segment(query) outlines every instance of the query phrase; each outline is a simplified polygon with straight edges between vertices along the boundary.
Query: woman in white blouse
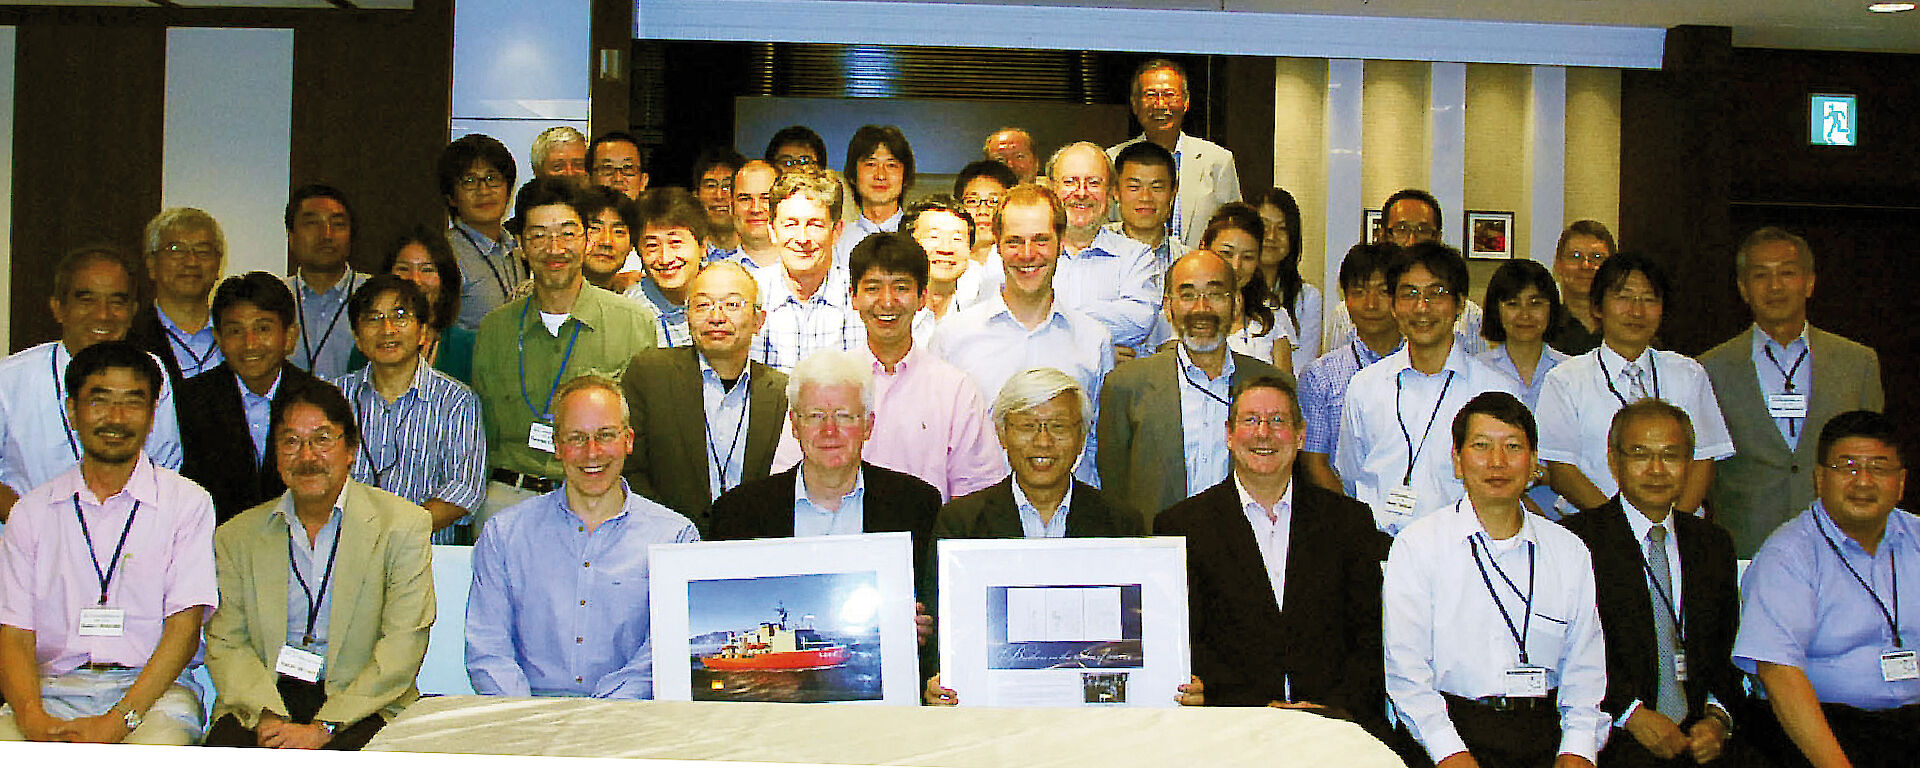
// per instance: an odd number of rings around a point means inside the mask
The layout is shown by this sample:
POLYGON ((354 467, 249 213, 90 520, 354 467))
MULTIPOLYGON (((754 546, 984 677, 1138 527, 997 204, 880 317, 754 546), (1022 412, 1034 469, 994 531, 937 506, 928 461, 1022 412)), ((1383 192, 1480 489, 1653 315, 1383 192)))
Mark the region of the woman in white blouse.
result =
POLYGON ((1298 271, 1302 250, 1300 209, 1293 196, 1285 190, 1274 186, 1256 195, 1249 201, 1258 212, 1265 226, 1259 271, 1270 307, 1284 312, 1276 312, 1277 330, 1293 342, 1293 371, 1302 370, 1321 353, 1323 295, 1314 285, 1305 282, 1298 271))

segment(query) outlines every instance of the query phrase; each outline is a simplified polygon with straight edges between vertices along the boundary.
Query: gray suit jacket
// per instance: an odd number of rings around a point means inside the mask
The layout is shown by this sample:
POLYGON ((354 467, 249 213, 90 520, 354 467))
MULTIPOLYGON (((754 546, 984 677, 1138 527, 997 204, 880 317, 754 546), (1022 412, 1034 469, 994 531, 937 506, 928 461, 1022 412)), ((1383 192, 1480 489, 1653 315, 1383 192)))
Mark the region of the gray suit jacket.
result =
MULTIPOLYGON (((693 346, 644 350, 633 358, 622 381, 636 435, 634 447, 623 471, 633 490, 666 506, 693 521, 704 537, 712 536, 709 455, 698 351, 693 346)), ((768 476, 787 408, 786 389, 788 377, 775 369, 749 361, 748 404, 742 484, 768 476)), ((715 425, 726 441, 737 425, 715 425)))
POLYGON ((1813 476, 1818 434, 1828 420, 1837 414, 1858 409, 1881 411, 1885 404, 1877 355, 1871 348, 1810 326, 1807 331, 1813 391, 1796 449, 1790 450, 1767 410, 1752 359, 1753 327, 1699 357, 1709 376, 1737 452, 1717 465, 1709 498, 1715 519, 1731 532, 1738 557, 1751 558, 1775 527, 1809 507, 1814 499, 1813 476))
MULTIPOLYGON (((1106 378, 1100 393, 1097 464, 1103 496, 1116 505, 1136 512, 1142 529, 1150 528, 1155 515, 1188 497, 1177 351, 1172 349, 1117 365, 1106 378)), ((1234 368, 1230 386, 1238 386, 1248 379, 1269 374, 1292 381, 1294 377, 1267 363, 1233 352, 1234 368)), ((1225 424, 1202 425, 1224 442, 1225 424)))

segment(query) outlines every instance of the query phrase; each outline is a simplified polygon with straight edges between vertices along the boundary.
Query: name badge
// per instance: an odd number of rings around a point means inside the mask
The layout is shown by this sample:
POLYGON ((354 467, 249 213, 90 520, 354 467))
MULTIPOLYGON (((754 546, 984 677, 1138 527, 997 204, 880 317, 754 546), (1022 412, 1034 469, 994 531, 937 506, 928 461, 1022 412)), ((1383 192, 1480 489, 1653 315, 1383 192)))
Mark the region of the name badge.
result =
POLYGON ((318 682, 324 666, 324 656, 289 645, 282 645, 278 655, 275 671, 279 674, 286 675, 308 683, 318 682))
POLYGON ((1544 697, 1547 693, 1547 669, 1540 667, 1526 666, 1505 670, 1504 677, 1506 690, 1505 695, 1510 698, 1518 697, 1535 698, 1544 697))
POLYGON ((1688 672, 1686 656, 1685 652, 1676 649, 1674 656, 1674 666, 1677 681, 1683 683, 1688 681, 1688 672))
POLYGON ((111 607, 91 607, 82 609, 79 614, 78 635, 84 637, 121 637, 124 633, 125 610, 111 607))
POLYGON ((554 436, 555 432, 553 425, 535 421, 530 424, 528 446, 534 449, 551 454, 555 452, 554 436))
POLYGON ((1403 484, 1388 491, 1385 503, 1390 510, 1397 514, 1410 516, 1414 514, 1418 503, 1418 496, 1411 486, 1403 484))
POLYGON ((1916 652, 1912 650, 1901 650, 1884 653, 1879 657, 1884 681, 1891 682, 1920 679, 1920 662, 1916 658, 1916 652))
POLYGON ((1808 399, 1805 394, 1795 393, 1770 394, 1767 398, 1767 405, 1771 418, 1806 418, 1808 411, 1808 399))

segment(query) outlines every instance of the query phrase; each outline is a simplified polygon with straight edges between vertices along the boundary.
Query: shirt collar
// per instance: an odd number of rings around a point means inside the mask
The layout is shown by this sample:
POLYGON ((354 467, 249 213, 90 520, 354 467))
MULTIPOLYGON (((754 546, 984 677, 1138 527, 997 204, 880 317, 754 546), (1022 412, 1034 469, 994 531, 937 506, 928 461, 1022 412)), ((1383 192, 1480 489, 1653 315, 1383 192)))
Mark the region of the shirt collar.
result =
MULTIPOLYGON (((804 483, 805 461, 795 466, 795 497, 796 503, 803 500, 811 502, 804 483)), ((864 468, 856 472, 855 482, 850 491, 842 496, 842 501, 862 497, 864 492, 864 468)))
MULTIPOLYGON (((605 313, 605 298, 614 295, 609 292, 583 280, 581 288, 567 314, 571 318, 583 325, 586 330, 596 330, 602 326, 605 313)), ((545 314, 537 304, 535 296, 529 295, 517 300, 527 303, 524 309, 528 319, 520 328, 522 335, 532 335, 535 328, 545 333, 546 327, 536 315, 545 314)), ((562 321, 563 337, 567 335, 562 321)))
POLYGON ((1196 383, 1218 381, 1224 379, 1230 381, 1235 371, 1234 355, 1229 349, 1225 353, 1221 376, 1217 378, 1208 378, 1204 370, 1193 362, 1184 344, 1176 339, 1175 348, 1178 364, 1186 377, 1190 379, 1196 375, 1199 379, 1192 379, 1196 383))
MULTIPOLYGON (((1447 357, 1443 363, 1442 372, 1452 372, 1459 375, 1467 375, 1467 355, 1457 337, 1450 342, 1451 346, 1447 357)), ((1418 371, 1413 368, 1411 360, 1411 352, 1405 348, 1404 341, 1389 357, 1394 359, 1399 371, 1418 371)))
MULTIPOLYGON (((577 525, 581 523, 581 519, 571 510, 566 490, 566 483, 562 482, 560 486, 547 494, 552 500, 550 508, 557 517, 568 524, 577 525)), ((614 522, 628 516, 633 510, 634 495, 624 477, 620 483, 623 502, 619 512, 600 525, 614 522)))
MULTIPOLYGON (((134 459, 134 468, 121 491, 108 498, 113 498, 123 494, 144 505, 159 506, 158 474, 154 471, 152 461, 142 449, 134 459)), ((96 498, 86 482, 82 465, 75 465, 72 476, 74 480, 74 493, 78 493, 82 502, 91 506, 101 506, 105 500, 96 498)))
POLYGON ((765 281, 762 285, 768 295, 763 303, 764 308, 770 309, 790 301, 797 304, 810 303, 822 303, 841 308, 850 307, 846 269, 837 265, 830 266, 827 274, 821 285, 808 300, 800 299, 794 289, 794 283, 783 264, 776 263, 768 268, 776 279, 765 281))
MULTIPOLYGON (((1888 515, 1880 546, 1876 548, 1877 552, 1889 550, 1887 544, 1905 548, 1920 545, 1920 530, 1913 530, 1916 522, 1912 515, 1897 507, 1888 515)), ((1864 548, 1841 529, 1824 506, 1823 500, 1815 499, 1811 511, 1818 519, 1814 521, 1819 535, 1826 537, 1836 545, 1864 553, 1864 548)))
POLYGON ((898 377, 904 376, 914 369, 919 359, 914 355, 918 348, 910 347, 906 355, 894 365, 895 369, 892 373, 888 373, 884 364, 879 361, 872 351, 870 346, 861 345, 861 352, 871 361, 873 374, 877 377, 885 376, 898 377))
MULTIPOLYGON (((1808 333, 1811 325, 1803 322, 1800 334, 1794 339, 1785 345, 1781 345, 1756 324, 1752 325, 1753 347, 1753 355, 1758 356, 1764 356, 1763 350, 1770 346, 1790 355, 1797 354, 1797 350, 1809 348, 1808 333)), ((1787 360, 1781 360, 1782 364, 1787 364, 1787 360)))
POLYGON ((1369 364, 1380 360, 1405 348, 1405 342, 1404 337, 1398 342, 1394 348, 1384 353, 1374 351, 1362 340, 1356 335, 1352 343, 1354 349, 1364 363, 1369 364))
POLYGON ((686 307, 684 303, 674 304, 655 283, 651 276, 641 278, 639 282, 644 298, 663 314, 685 313, 686 307))
MULTIPOLYGON (((1031 502, 1016 478, 1011 480, 1010 484, 1017 509, 1023 511, 1031 512, 1037 516, 1038 510, 1031 502)), ((1069 480, 1068 489, 1063 496, 1055 513, 1056 519, 1070 512, 1073 492, 1073 482, 1069 480)))
POLYGON ((483 252, 492 253, 503 246, 510 250, 513 246, 513 234, 503 229, 502 238, 499 242, 490 238, 456 217, 453 226, 460 230, 473 240, 474 244, 478 245, 483 252))
POLYGON ((1600 356, 1600 361, 1617 376, 1630 365, 1640 365, 1644 370, 1652 361, 1653 348, 1649 346, 1645 348, 1637 359, 1632 361, 1627 360, 1603 341, 1594 352, 1600 356))
POLYGON ((1622 495, 1620 501, 1628 522, 1637 542, 1645 542, 1651 529, 1657 525, 1667 531, 1668 540, 1673 540, 1676 530, 1676 525, 1673 520, 1675 512, 1671 511, 1661 523, 1656 524, 1643 512, 1622 495))
POLYGON ((263 395, 254 394, 237 372, 233 374, 244 402, 246 398, 259 398, 271 401, 277 394, 278 387, 284 380, 284 361, 281 369, 276 370, 274 382, 269 388, 268 392, 263 395))
MULTIPOLYGON (((990 323, 1001 319, 1025 332, 1032 332, 1040 329, 1028 329, 1012 313, 1000 292, 996 290, 982 300, 982 306, 987 307, 987 318, 990 323)), ((1050 303, 1048 317, 1042 325, 1066 325, 1066 316, 1056 292, 1050 303)))
MULTIPOLYGON (((1251 516, 1256 509, 1264 516, 1266 511, 1252 496, 1242 481, 1236 469, 1231 474, 1242 510, 1251 516)), ((1274 510, 1276 513, 1285 512, 1278 515, 1282 520, 1290 520, 1292 500, 1292 485, 1290 477, 1274 510)))
POLYGON ((153 306, 157 316, 164 327, 170 329, 185 338, 191 338, 202 332, 210 332, 212 327, 210 315, 206 325, 200 329, 190 332, 179 326, 156 301, 153 306))
MULTIPOLYGON (((295 511, 292 491, 288 490, 282 494, 278 502, 278 510, 285 520, 290 531, 300 530, 303 526, 295 511)), ((346 489, 344 484, 333 502, 329 525, 341 519, 344 511, 344 500, 346 489)))
MULTIPOLYGON (((1462 497, 1450 510, 1434 513, 1449 515, 1446 521, 1449 527, 1449 538, 1464 541, 1478 534, 1484 534, 1484 529, 1475 511, 1470 498, 1462 497)), ((1486 535, 1486 543, 1497 546, 1503 542, 1537 542, 1536 525, 1531 514, 1526 514, 1523 510, 1521 527, 1517 534, 1510 539, 1495 541, 1490 535, 1486 535)))

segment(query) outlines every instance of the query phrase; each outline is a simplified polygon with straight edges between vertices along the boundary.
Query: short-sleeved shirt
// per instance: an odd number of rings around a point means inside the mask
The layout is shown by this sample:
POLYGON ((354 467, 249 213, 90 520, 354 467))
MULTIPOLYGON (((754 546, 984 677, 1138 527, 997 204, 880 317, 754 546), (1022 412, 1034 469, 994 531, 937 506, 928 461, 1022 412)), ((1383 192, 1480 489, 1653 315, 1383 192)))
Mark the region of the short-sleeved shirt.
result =
MULTIPOLYGON (((411 387, 390 403, 373 388, 371 365, 332 381, 348 398, 361 429, 361 446, 352 469, 352 479, 396 494, 419 506, 436 499, 474 511, 486 497, 485 444, 478 396, 468 387, 423 362, 417 365, 411 387)), ((435 543, 454 543, 451 528, 435 532, 435 543)))
POLYGON ((692 342, 688 322, 687 308, 684 303, 675 303, 661 291, 651 278, 647 277, 640 280, 626 290, 623 295, 627 298, 646 302, 654 309, 660 335, 659 339, 661 347, 678 347, 689 346, 692 342))
POLYGON ((460 312, 456 325, 469 329, 477 329, 486 315, 511 299, 528 274, 522 261, 519 246, 510 232, 503 231, 501 240, 495 241, 462 222, 456 221, 446 233, 446 239, 455 256, 461 275, 461 295, 460 312))
MULTIPOLYGON (((1606 462, 1606 437, 1614 414, 1632 399, 1628 362, 1604 343, 1594 351, 1567 359, 1547 372, 1536 411, 1542 460, 1575 465, 1603 495, 1612 496, 1619 488, 1606 462)), ((1648 348, 1634 363, 1642 370, 1647 393, 1683 409, 1691 419, 1696 441, 1694 460, 1723 459, 1734 454, 1734 446, 1709 379, 1703 367, 1692 359, 1677 353, 1648 348)))

